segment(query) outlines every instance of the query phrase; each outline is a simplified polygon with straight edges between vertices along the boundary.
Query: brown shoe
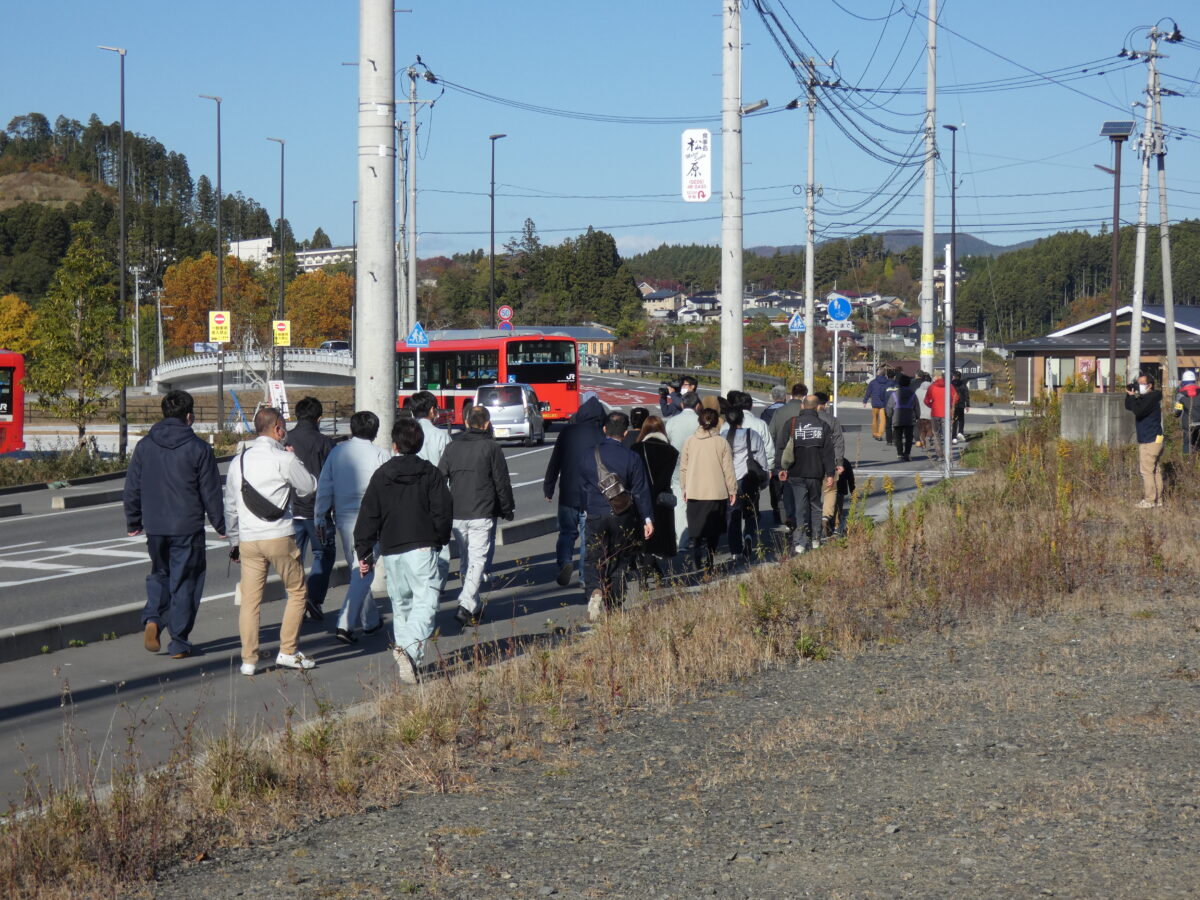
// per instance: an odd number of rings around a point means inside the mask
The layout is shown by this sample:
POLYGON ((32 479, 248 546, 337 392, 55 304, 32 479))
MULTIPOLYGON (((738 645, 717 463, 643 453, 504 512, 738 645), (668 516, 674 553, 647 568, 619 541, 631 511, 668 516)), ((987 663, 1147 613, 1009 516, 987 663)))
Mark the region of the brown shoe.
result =
POLYGON ((159 637, 159 626, 156 622, 148 621, 145 626, 144 633, 144 646, 146 650, 153 653, 157 653, 161 648, 159 637))
POLYGON ((171 658, 176 660, 185 659, 192 655, 191 651, 181 651, 174 654, 172 654, 171 658))

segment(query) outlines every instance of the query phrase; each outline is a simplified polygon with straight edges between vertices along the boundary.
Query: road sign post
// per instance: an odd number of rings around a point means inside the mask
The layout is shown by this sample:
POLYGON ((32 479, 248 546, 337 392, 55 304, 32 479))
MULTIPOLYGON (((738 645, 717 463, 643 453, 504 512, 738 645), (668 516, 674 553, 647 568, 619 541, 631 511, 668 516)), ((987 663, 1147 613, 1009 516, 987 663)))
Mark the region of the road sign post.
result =
POLYGON ((416 322, 405 340, 405 344, 416 349, 416 391, 421 390, 421 371, 420 352, 422 347, 428 347, 430 342, 428 335, 420 322, 416 322))
POLYGON ((803 316, 798 310, 789 320, 788 325, 788 329, 790 333, 805 333, 806 327, 803 316))

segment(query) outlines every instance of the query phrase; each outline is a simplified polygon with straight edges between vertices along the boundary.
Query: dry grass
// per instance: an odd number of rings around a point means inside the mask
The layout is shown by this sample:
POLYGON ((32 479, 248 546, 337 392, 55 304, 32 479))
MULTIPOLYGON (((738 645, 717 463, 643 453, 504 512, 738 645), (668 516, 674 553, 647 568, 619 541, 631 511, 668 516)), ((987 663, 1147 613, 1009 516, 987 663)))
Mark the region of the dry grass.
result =
MULTIPOLYGON (((8 897, 112 896, 153 878, 162 867, 268 834, 280 821, 294 824, 400 802, 411 791, 468 791, 491 762, 515 759, 541 760, 551 776, 572 766, 571 744, 580 728, 613 729, 625 710, 667 708, 709 686, 744 678, 770 665, 799 663, 905 638, 916 631, 964 626, 983 628, 1016 616, 1103 606, 1116 583, 1127 597, 1164 571, 1196 571, 1196 546, 1169 539, 1188 530, 1200 483, 1193 472, 1175 479, 1167 509, 1135 511, 1136 469, 1132 452, 1109 453, 1053 440, 1054 419, 1032 420, 1015 435, 991 435, 977 453, 979 476, 922 492, 915 501, 877 525, 855 520, 845 544, 778 565, 760 567, 741 579, 671 600, 668 610, 639 608, 611 618, 591 634, 516 658, 494 659, 482 646, 468 662, 445 666, 419 689, 376 696, 369 714, 350 716, 322 704, 316 718, 273 735, 222 734, 194 741, 185 727, 172 764, 146 775, 138 757, 136 734, 131 732, 109 796, 72 784, 52 793, 30 790, 31 813, 11 816, 0 832, 0 893, 8 897)), ((912 695, 840 723, 788 723, 767 737, 774 747, 795 746, 836 725, 846 737, 938 716, 939 698, 912 695)), ((1155 709, 1096 723, 1107 730, 1159 728, 1155 709)), ((994 685, 962 685, 992 703, 1021 704, 1020 693, 994 685)), ((1046 657, 1045 666, 1083 665, 1066 653, 1046 657)), ((1134 619, 1123 613, 1132 628, 1161 628, 1153 618, 1134 619)), ((1192 678, 1155 660, 1159 677, 1192 678)), ((1174 472, 1191 465, 1170 452, 1167 459, 1174 472)))

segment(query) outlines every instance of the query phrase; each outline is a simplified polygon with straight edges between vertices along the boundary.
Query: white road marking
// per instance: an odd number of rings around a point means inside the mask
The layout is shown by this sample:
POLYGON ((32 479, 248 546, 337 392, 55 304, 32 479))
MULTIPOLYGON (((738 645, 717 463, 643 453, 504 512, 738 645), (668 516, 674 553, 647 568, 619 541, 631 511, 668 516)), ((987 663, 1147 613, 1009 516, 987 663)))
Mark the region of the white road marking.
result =
POLYGON ((9 517, 0 519, 0 525, 10 523, 18 524, 35 519, 54 516, 62 516, 77 513, 88 512, 112 508, 113 507, 121 507, 122 503, 118 501, 113 503, 91 506, 40 514, 29 514, 18 517, 9 517))
MULTIPOLYGON (((74 545, 70 546, 46 548, 48 562, 34 562, 16 559, 8 560, 0 559, 0 569, 18 568, 24 571, 53 571, 53 574, 12 581, 0 581, 0 588, 13 587, 105 571, 123 567, 144 565, 149 561, 147 554, 113 548, 108 551, 98 548, 93 549, 89 546, 74 545), (122 560, 108 565, 90 565, 78 566, 62 561, 71 558, 72 554, 88 556, 105 556, 122 560)), ((207 539, 206 551, 227 549, 227 542, 217 539, 207 539)), ((127 544, 145 539, 123 537, 118 539, 110 539, 110 543, 127 544)))
POLYGON ((513 488, 517 488, 537 484, 543 483, 544 479, 540 478, 539 479, 513 484, 510 486, 513 488))
POLYGON ((43 562, 31 560, 0 560, 0 568, 12 568, 33 571, 49 571, 58 572, 65 569, 69 571, 64 574, 74 574, 85 567, 66 564, 58 562, 53 556, 54 562, 43 562))
POLYGON ((517 453, 507 456, 506 459, 514 459, 519 457, 552 449, 552 445, 550 446, 544 446, 531 450, 527 450, 520 453, 517 453))
POLYGON ((13 554, 10 552, 15 550, 19 553, 25 553, 30 551, 24 550, 18 550, 16 548, 37 546, 42 544, 44 542, 39 541, 35 541, 18 544, 9 544, 5 553, 0 553, 0 557, 13 554))

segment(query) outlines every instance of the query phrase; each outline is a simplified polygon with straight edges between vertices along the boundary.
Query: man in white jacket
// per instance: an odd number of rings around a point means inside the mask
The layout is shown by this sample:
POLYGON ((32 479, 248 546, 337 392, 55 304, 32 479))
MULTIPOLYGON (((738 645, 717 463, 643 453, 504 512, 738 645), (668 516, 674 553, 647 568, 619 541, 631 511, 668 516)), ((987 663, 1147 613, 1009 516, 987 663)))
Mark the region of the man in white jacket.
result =
POLYGON ((368 635, 378 630, 381 623, 378 609, 371 595, 374 568, 362 575, 354 550, 354 530, 362 500, 372 475, 389 457, 388 452, 373 443, 378 434, 380 419, 371 411, 356 411, 350 419, 351 438, 335 446, 325 461, 318 484, 314 515, 317 522, 325 522, 331 510, 350 572, 350 583, 339 614, 336 633, 338 640, 350 645, 356 641, 354 630, 359 627, 368 635))
POLYGON ((242 661, 241 674, 251 676, 256 673, 259 647, 260 607, 269 567, 275 567, 286 590, 287 600, 280 630, 280 646, 275 665, 295 669, 311 669, 317 664, 298 650, 298 639, 305 608, 306 587, 304 573, 295 539, 291 510, 291 498, 310 496, 318 484, 300 459, 282 445, 287 433, 285 421, 279 410, 267 406, 254 415, 256 437, 229 466, 224 501, 228 535, 234 546, 234 556, 241 564, 241 604, 239 618, 242 661))

